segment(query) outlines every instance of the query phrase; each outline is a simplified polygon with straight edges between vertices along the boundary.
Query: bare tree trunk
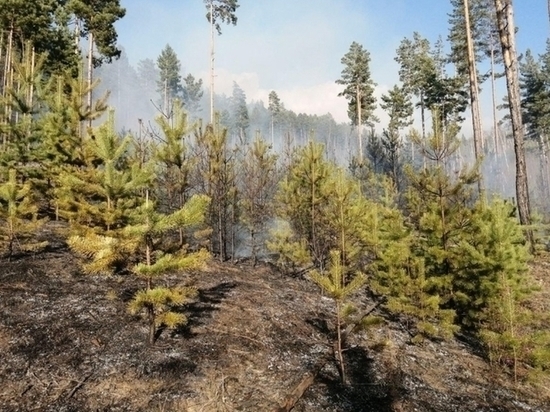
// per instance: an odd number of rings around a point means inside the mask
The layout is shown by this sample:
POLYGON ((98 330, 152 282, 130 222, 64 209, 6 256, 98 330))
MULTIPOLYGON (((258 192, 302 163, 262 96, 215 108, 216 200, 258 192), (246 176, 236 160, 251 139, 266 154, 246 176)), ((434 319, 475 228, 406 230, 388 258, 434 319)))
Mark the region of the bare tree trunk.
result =
POLYGON ((340 370, 341 381, 344 386, 346 383, 346 378, 345 365, 342 352, 342 333, 341 329, 342 325, 341 320, 341 305, 338 300, 336 305, 337 315, 337 339, 336 346, 337 354, 336 354, 340 370))
MULTIPOLYGON (((516 189, 517 203, 520 221, 522 225, 528 225, 531 223, 528 181, 524 148, 524 130, 522 121, 517 55, 515 43, 515 26, 514 22, 512 0, 494 0, 496 10, 498 27, 506 75, 509 106, 510 110, 516 160, 516 189)), ((527 230, 527 238, 531 244, 531 248, 534 248, 534 242, 532 230, 527 230)))
MULTIPOLYGON (((4 46, 4 30, 0 30, 0 64, 1 64, 3 60, 4 46)), ((0 73, 0 96, 3 96, 4 88, 5 70, 0 67, 1 72, 0 73)))
POLYGON ((498 132, 497 110, 496 99, 496 88, 495 67, 494 44, 494 42, 491 46, 490 65, 491 63, 491 84, 492 106, 493 128, 494 149, 495 153, 495 157, 497 158, 499 153, 498 132))
POLYGON ((210 121, 213 126, 214 124, 214 60, 215 56, 214 51, 214 27, 213 4, 213 0, 210 0, 210 12, 211 34, 211 43, 210 45, 211 49, 210 56, 211 54, 210 65, 210 121))
MULTIPOLYGON (((6 52, 5 71, 5 77, 2 97, 6 97, 8 91, 13 85, 13 66, 12 62, 13 58, 13 32, 14 34, 13 25, 10 29, 8 36, 8 44, 6 52)), ((11 105, 5 105, 5 116, 4 120, 5 124, 9 124, 11 120, 11 105)), ((11 138, 9 131, 4 134, 2 143, 5 148, 11 138)))
MULTIPOLYGON (((468 60, 470 91, 470 97, 473 127, 474 153, 476 162, 481 162, 483 157, 483 135, 479 102, 479 90, 477 73, 474 47, 471 33, 469 4, 468 0, 463 0, 464 6, 465 25, 467 42, 468 60)), ((478 181, 478 192, 481 198, 483 198, 483 181, 480 173, 480 177, 478 181)))
POLYGON ((356 94, 357 116, 357 129, 359 149, 359 156, 360 164, 364 163, 363 162, 362 136, 362 115, 361 111, 362 107, 361 102, 361 96, 360 87, 358 84, 356 87, 356 94))
MULTIPOLYGON (((93 52, 94 36, 92 32, 89 32, 89 37, 88 60, 87 83, 88 88, 87 97, 87 102, 88 110, 92 111, 92 103, 93 95, 92 91, 93 71, 93 52)), ((88 121, 88 127, 92 128, 92 120, 91 115, 88 121)))
POLYGON ((541 173, 541 180, 543 192, 543 199, 548 199, 550 196, 550 190, 549 167, 548 150, 547 146, 546 137, 543 133, 539 133, 539 157, 541 173))

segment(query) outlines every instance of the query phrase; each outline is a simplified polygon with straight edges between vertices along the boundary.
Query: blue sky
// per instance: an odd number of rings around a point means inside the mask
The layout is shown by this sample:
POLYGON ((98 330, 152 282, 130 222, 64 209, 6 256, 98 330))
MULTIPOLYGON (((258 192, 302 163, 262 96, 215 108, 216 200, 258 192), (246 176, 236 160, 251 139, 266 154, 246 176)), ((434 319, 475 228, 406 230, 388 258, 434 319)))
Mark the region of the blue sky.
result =
MULTIPOLYGON (((222 36, 216 36, 216 91, 229 94, 234 80, 245 90, 248 100, 267 100, 268 91, 276 90, 286 107, 295 111, 316 114, 331 112, 337 121, 347 121, 345 99, 336 97, 341 87, 334 83, 342 69, 340 59, 347 51, 352 41, 360 42, 371 54, 371 71, 373 80, 377 83, 376 94, 381 95, 398 82, 398 65, 394 62, 395 51, 401 40, 416 31, 434 43, 440 35, 445 41, 448 31, 447 13, 451 10, 450 2, 445 0, 240 0, 237 26, 222 26, 222 36)), ((179 56, 184 74, 191 73, 208 83, 209 51, 209 25, 205 17, 205 7, 202 0, 121 0, 128 13, 117 25, 120 41, 132 65, 145 58, 156 59, 166 44, 170 44, 179 56)), ((536 54, 544 51, 550 30, 546 0, 515 0, 518 49, 522 52, 529 48, 536 54)))

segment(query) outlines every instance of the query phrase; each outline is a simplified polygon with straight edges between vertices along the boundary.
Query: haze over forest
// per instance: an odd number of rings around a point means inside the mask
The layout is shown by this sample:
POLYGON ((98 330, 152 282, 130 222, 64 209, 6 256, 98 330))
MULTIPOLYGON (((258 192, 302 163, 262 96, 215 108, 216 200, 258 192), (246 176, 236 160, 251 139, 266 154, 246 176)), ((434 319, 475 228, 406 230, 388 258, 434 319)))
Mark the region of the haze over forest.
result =
MULTIPOLYGON (((319 140, 326 142, 332 138, 334 150, 326 149, 340 161, 348 162, 358 148, 349 145, 353 134, 346 99, 338 94, 344 89, 336 83, 343 67, 340 61, 352 41, 358 41, 370 55, 370 69, 376 106, 373 114, 377 120, 371 123, 374 132, 379 135, 388 127, 389 115, 380 105, 381 99, 393 86, 402 84, 399 75, 400 66, 396 59, 396 52, 403 39, 412 39, 415 33, 429 41, 433 53, 439 53, 442 59, 448 59, 452 49, 449 20, 452 9, 451 2, 425 0, 420 2, 390 1, 380 5, 347 1, 339 2, 322 0, 312 9, 308 1, 296 3, 282 0, 261 3, 245 2, 239 5, 237 26, 222 25, 222 35, 215 35, 215 109, 222 117, 222 123, 230 127, 232 96, 235 91, 245 99, 249 118, 246 133, 250 139, 259 131, 264 138, 271 138, 271 116, 268 109, 270 92, 275 92, 291 118, 285 120, 294 124, 291 138, 296 143, 304 143, 312 134, 319 140)), ((126 5, 127 15, 116 23, 122 55, 120 59, 100 67, 94 74, 102 80, 96 94, 111 90, 109 102, 116 110, 117 128, 136 131, 139 118, 145 126, 154 125, 154 119, 162 109, 163 93, 159 84, 158 57, 168 45, 179 63, 180 85, 184 86, 186 76, 201 82, 202 97, 191 114, 196 119, 208 120, 210 116, 209 99, 210 29, 202 2, 162 2, 133 1, 126 5)), ((545 52, 548 28, 547 5, 541 2, 517 2, 515 13, 517 32, 518 51, 522 56, 529 49, 535 57, 545 52)), ((488 186, 506 197, 514 197, 513 152, 510 140, 502 139, 504 159, 485 158, 484 167, 488 186), (495 162, 505 163, 506 178, 499 177, 493 182, 495 162)), ((489 75, 491 68, 488 55, 478 61, 478 70, 483 79, 481 86, 481 110, 483 131, 488 142, 494 140, 493 102, 489 75)), ((505 106, 506 86, 501 67, 497 67, 495 82, 498 126, 501 138, 510 134, 505 106)), ((470 140, 472 136, 471 110, 465 107, 460 116, 461 137, 470 140)), ((281 119, 273 131, 276 150, 282 150, 287 130, 282 124, 286 121, 281 119)), ((413 123, 401 131, 405 143, 408 132, 421 129, 420 110, 416 109, 412 115, 413 123)), ((455 63, 444 61, 442 68, 449 78, 456 74, 455 63)), ((462 155, 468 164, 472 160, 473 152, 464 146, 462 155)), ((533 180, 537 179, 538 161, 531 161, 533 180)))
MULTIPOLYGON (((449 30, 448 17, 452 7, 449 1, 429 0, 413 1, 403 0, 391 0, 380 2, 345 0, 341 1, 329 0, 309 1, 272 0, 259 2, 247 1, 240 4, 237 27, 224 27, 222 36, 216 36, 216 92, 231 96, 234 80, 243 89, 249 102, 262 100, 266 105, 269 92, 275 90, 287 108, 295 112, 322 115, 330 112, 337 123, 349 123, 346 100, 337 96, 342 89, 333 82, 339 77, 342 69, 340 60, 353 40, 359 42, 370 52, 372 77, 377 85, 375 93, 378 98, 399 82, 399 64, 394 60, 396 48, 404 37, 410 38, 415 31, 434 44, 441 37, 445 42, 445 52, 450 51, 447 39, 449 30)), ((189 73, 205 81, 205 92, 208 87, 210 57, 209 52, 210 29, 205 16, 205 9, 202 1, 170 1, 124 0, 120 3, 127 9, 126 16, 116 23, 120 43, 129 62, 136 70, 139 61, 149 58, 155 60, 168 43, 180 58, 183 78, 189 73)), ((535 55, 545 51, 549 28, 545 1, 521 2, 515 3, 518 51, 523 54, 529 47, 535 55)), ((491 128, 490 86, 483 83, 484 125, 487 130, 491 128)), ((388 120, 382 109, 378 109, 377 116, 381 119, 379 132, 388 120)), ((501 99, 506 90, 502 78, 499 82, 501 99)), ((488 63, 486 59, 480 71, 489 71, 488 63)), ((465 121, 465 133, 470 134, 471 129, 465 121)))
MULTIPOLYGON (((326 365, 331 365, 336 397, 339 411, 354 398, 359 411, 377 395, 393 411, 401 410, 402 394, 418 398, 418 379, 407 382, 408 365, 392 360, 407 359, 412 347, 427 344, 436 352, 453 340, 515 389, 520 381, 532 390, 547 388, 533 402, 550 400, 550 287, 548 280, 550 200, 550 42, 546 42, 550 2, 499 0, 349 1, 215 0, 167 2, 103 0, 0 0, 0 257, 10 263, 0 301, 9 315, 0 318, 0 346, 9 358, 0 370, 13 383, 6 397, 15 409, 19 400, 36 410, 55 398, 56 405, 81 404, 98 397, 87 391, 90 384, 104 378, 103 393, 123 374, 152 383, 150 371, 169 372, 178 384, 159 383, 142 401, 146 411, 164 390, 187 411, 189 393, 181 380, 201 376, 222 358, 233 371, 288 383, 270 372, 290 367, 282 358, 292 351, 300 359, 292 373, 307 368, 306 376, 277 411, 289 412, 326 365), (72 376, 51 393, 52 369, 33 366, 35 382, 28 384, 30 367, 69 346, 79 354, 61 367, 72 376), (250 364, 227 356, 226 335, 246 339, 250 364), (220 304, 232 306, 239 315, 220 320, 223 330, 210 329, 211 321, 222 311, 220 304), (266 299, 279 302, 293 313, 257 310, 266 299), (196 342, 197 334, 216 337, 220 350, 196 342), (94 301, 82 318, 82 298, 71 294, 76 281, 79 293, 94 301), (274 347, 264 344, 280 340, 275 329, 293 342, 274 347), (375 325, 384 341, 374 342, 366 329, 375 325), (258 351, 257 346, 271 359, 258 368, 258 351), (191 367, 184 357, 204 347, 191 367), (105 319, 118 318, 115 334, 105 319), (102 357, 107 347, 117 349, 112 358, 102 357), (86 337, 74 337, 72 320, 86 337), (298 347, 292 333, 303 334, 305 340, 298 347), (371 350, 381 351, 376 365, 372 363, 371 350), (40 274, 33 272, 35 259, 41 259, 40 274), (370 370, 387 371, 375 381, 370 370), (115 341, 122 330, 126 348, 115 341), (104 328, 102 339, 90 325, 104 328), (370 393, 374 387, 383 389, 383 396, 370 393), (128 359, 126 366, 108 359, 128 359), (287 294, 290 283, 299 294, 287 294), (392 328, 403 335, 397 342, 392 328)), ((484 393, 476 405, 499 403, 484 393)), ((221 378, 221 391, 240 380, 221 378)), ((485 377, 496 394, 501 383, 485 377)), ((89 410, 106 409, 89 403, 89 410)))

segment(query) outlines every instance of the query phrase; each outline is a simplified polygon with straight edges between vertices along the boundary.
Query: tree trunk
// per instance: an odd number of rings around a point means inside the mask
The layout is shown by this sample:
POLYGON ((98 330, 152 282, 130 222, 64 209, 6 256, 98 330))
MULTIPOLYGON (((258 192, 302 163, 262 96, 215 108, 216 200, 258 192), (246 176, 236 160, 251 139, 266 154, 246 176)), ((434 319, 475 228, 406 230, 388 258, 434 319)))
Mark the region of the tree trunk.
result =
MULTIPOLYGON (((8 44, 6 52, 5 71, 5 77, 4 84, 3 93, 2 97, 6 97, 9 89, 13 86, 13 39, 14 30, 12 25, 10 29, 8 36, 8 44)), ((5 114, 4 123, 8 125, 11 121, 12 110, 10 105, 5 105, 4 114, 5 114)), ((8 127, 8 131, 3 135, 3 139, 2 143, 4 147, 6 147, 11 137, 8 127)))
MULTIPOLYGON (((512 0, 494 0, 496 10, 498 27, 503 57, 507 83, 508 99, 510 111, 515 154, 516 158, 516 193, 519 218, 522 225, 529 225, 531 222, 527 172, 524 148, 524 130, 522 120, 517 56, 515 42, 515 26, 514 22, 512 0)), ((534 248, 534 242, 532 230, 527 230, 527 236, 528 240, 531 244, 531 248, 534 248)))
POLYGON ((492 107, 493 129, 494 148, 495 158, 498 158, 499 151, 498 132, 497 110, 496 97, 496 88, 495 67, 494 44, 493 40, 491 38, 491 53, 490 57, 491 71, 491 85, 492 107))
POLYGON ((549 163, 547 146, 546 137, 543 133, 539 133, 539 156, 541 175, 541 180, 543 195, 543 199, 549 199, 550 195, 549 163))
MULTIPOLYGON (((87 102, 88 110, 91 111, 92 109, 92 102, 93 96, 92 92, 93 70, 93 52, 94 36, 92 32, 90 32, 89 35, 88 63, 87 80, 88 91, 87 94, 87 102)), ((92 128, 92 117, 90 116, 88 123, 88 127, 92 128)))
POLYGON ((213 0, 210 0, 210 15, 211 33, 210 50, 210 87, 210 121, 213 126, 214 124, 214 55, 214 27, 213 4, 213 0))
MULTIPOLYGON (((466 31, 468 58, 469 77, 470 89, 470 97, 472 117, 474 147, 474 151, 476 162, 481 162, 483 157, 483 135, 479 102, 479 89, 473 41, 471 32, 469 3, 468 0, 463 0, 464 4, 465 27, 466 31)), ((478 192, 481 199, 483 196, 483 182, 480 174, 478 182, 478 192)))
MULTIPOLYGON (((0 96, 4 96, 4 84, 6 72, 5 69, 5 65, 4 67, 0 66, 0 96)), ((4 31, 0 29, 0 65, 3 61, 3 56, 5 52, 4 49, 4 31)))
POLYGON ((338 300, 336 305, 337 315, 337 356, 340 372, 342 384, 345 385, 346 381, 345 366, 342 351, 342 347, 341 314, 341 306, 338 300))
POLYGON ((356 94, 357 116, 357 120, 356 118, 357 125, 357 129, 359 149, 359 157, 360 162, 361 166, 363 163, 363 159, 362 138, 362 128, 361 97, 360 87, 358 84, 356 87, 356 94))

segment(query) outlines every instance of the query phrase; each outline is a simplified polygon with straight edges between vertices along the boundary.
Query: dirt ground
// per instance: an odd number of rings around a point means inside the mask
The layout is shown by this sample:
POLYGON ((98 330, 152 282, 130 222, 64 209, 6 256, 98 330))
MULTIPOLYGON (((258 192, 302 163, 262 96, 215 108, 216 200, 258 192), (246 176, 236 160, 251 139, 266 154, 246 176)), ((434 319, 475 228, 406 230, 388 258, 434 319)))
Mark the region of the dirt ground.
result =
MULTIPOLYGON (((220 264, 213 261, 204 273, 173 274, 167 281, 169 285, 194 283, 200 291, 197 297, 182 309, 189 319, 189 324, 175 331, 163 330, 154 346, 146 345, 147 329, 144 320, 126 312, 126 302, 141 285, 133 276, 92 277, 81 274, 77 258, 58 239, 43 253, 0 262, 0 411, 160 411, 188 412, 203 411, 275 411, 307 373, 312 371, 331 350, 333 308, 330 300, 321 296, 317 288, 306 279, 287 277, 265 263, 253 268, 248 262, 220 264)), ((380 313, 386 321, 372 330, 350 337, 345 355, 349 378, 348 385, 342 387, 334 361, 326 362, 314 381, 292 410, 299 412, 330 411, 454 411, 550 411, 550 391, 542 385, 514 384, 508 372, 488 364, 464 341, 429 342, 413 346, 406 326, 380 313)), ((550 266, 540 264, 536 275, 546 282, 550 266)), ((373 304, 366 295, 357 297, 365 309, 373 304)))

